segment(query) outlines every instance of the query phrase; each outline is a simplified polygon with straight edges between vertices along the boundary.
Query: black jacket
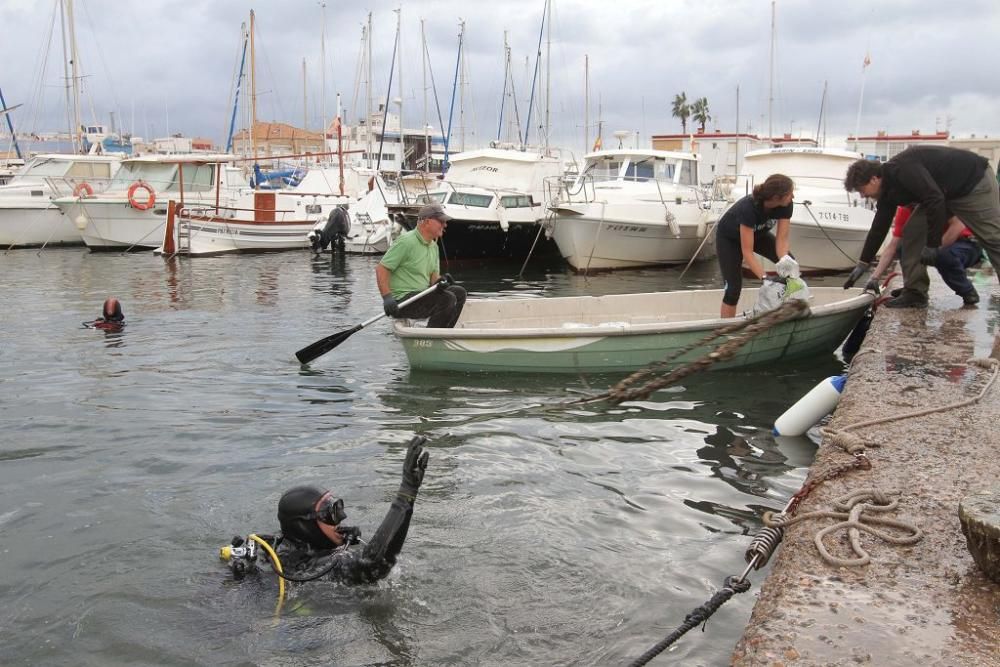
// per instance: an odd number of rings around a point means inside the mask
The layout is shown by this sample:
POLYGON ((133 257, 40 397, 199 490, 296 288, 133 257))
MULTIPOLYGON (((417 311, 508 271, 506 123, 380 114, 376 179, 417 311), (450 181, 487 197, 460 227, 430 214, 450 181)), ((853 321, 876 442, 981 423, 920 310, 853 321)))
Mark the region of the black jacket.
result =
POLYGON ((301 576, 318 572, 332 566, 326 577, 338 581, 357 584, 374 582, 386 576, 395 564, 406 537, 413 510, 413 500, 397 495, 373 537, 363 548, 318 550, 281 536, 276 538, 278 556, 286 573, 301 576))
POLYGON ((926 213, 928 224, 927 247, 938 247, 948 218, 947 202, 967 195, 981 180, 988 165, 988 159, 969 151, 942 146, 916 146, 904 150, 883 165, 881 189, 874 218, 861 255, 861 261, 871 262, 886 236, 898 206, 919 204, 926 213))

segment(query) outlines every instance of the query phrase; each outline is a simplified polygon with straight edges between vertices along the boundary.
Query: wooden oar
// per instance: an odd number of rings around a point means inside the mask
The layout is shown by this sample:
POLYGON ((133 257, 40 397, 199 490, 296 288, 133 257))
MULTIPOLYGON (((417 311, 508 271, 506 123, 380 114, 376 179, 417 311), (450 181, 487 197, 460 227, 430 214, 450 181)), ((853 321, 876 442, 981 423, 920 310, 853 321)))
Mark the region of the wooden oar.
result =
MULTIPOLYGON (((306 364, 328 352, 338 346, 355 333, 386 316, 385 314, 381 313, 349 329, 333 334, 315 342, 297 351, 295 355, 301 363, 306 364)), ((405 300, 399 304, 399 309, 403 308, 429 294, 438 288, 438 284, 433 284, 425 290, 405 300)))

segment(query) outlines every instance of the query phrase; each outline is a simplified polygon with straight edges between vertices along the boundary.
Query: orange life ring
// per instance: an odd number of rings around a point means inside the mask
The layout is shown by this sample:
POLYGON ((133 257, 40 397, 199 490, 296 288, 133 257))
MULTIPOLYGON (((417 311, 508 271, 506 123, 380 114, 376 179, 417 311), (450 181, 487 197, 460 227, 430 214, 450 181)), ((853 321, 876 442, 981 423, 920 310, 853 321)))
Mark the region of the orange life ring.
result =
POLYGON ((74 197, 79 198, 82 196, 86 196, 88 197, 93 195, 94 191, 91 185, 86 182, 81 182, 74 187, 73 194, 74 197))
POLYGON ((156 199, 155 192, 151 186, 140 180, 132 184, 128 190, 128 199, 131 206, 138 210, 148 210, 154 206, 156 199), (135 194, 140 188, 146 191, 148 194, 146 201, 136 201, 135 194))

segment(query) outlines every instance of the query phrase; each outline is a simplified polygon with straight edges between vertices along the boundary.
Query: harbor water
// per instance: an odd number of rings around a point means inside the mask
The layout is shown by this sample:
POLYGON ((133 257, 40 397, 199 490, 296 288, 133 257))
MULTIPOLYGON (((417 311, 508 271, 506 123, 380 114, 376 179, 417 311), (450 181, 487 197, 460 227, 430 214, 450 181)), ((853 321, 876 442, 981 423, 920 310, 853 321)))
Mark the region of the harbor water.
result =
MULTIPOLYGON (((307 252, 167 260, 147 254, 93 254, 77 248, 0 253, 0 536, 0 663, 12 665, 434 665, 603 665, 628 663, 672 630, 745 564, 742 555, 765 510, 780 508, 802 483, 816 448, 811 439, 772 437, 773 420, 821 379, 844 371, 835 354, 794 365, 696 375, 643 401, 614 407, 539 409, 607 388, 618 377, 431 374, 411 372, 387 321, 377 322, 305 368, 295 361, 294 350, 381 312, 374 276, 376 257, 315 257, 307 252), (401 559, 386 581, 356 588, 323 581, 293 586, 277 614, 277 582, 270 574, 234 582, 217 551, 235 536, 276 531, 276 503, 282 491, 300 482, 323 485, 345 500, 349 522, 372 534, 397 489, 406 442, 417 433, 429 438, 430 461, 401 559), (121 299, 128 324, 120 333, 85 328, 109 295, 121 299)), ((520 264, 448 267, 474 298, 622 293, 720 286, 714 262, 702 262, 680 280, 680 269, 639 270, 581 277, 556 262, 538 260, 519 277, 520 264)), ((725 665, 755 602, 753 592, 732 598, 700 632, 689 633, 668 654, 677 665, 725 665)))

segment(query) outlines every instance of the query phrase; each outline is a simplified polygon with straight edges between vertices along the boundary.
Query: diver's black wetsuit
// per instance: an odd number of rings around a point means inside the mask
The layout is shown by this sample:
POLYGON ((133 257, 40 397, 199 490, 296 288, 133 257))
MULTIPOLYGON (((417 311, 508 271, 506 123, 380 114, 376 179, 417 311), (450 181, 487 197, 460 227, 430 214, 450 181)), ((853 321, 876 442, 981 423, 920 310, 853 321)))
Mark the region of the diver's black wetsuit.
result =
POLYGON ((331 568, 324 578, 355 584, 371 583, 387 576, 393 566, 406 538, 413 510, 413 500, 399 493, 393 501, 387 513, 372 539, 362 549, 342 547, 330 550, 318 549, 280 534, 268 542, 273 545, 277 543, 276 551, 285 573, 300 577, 331 568))

